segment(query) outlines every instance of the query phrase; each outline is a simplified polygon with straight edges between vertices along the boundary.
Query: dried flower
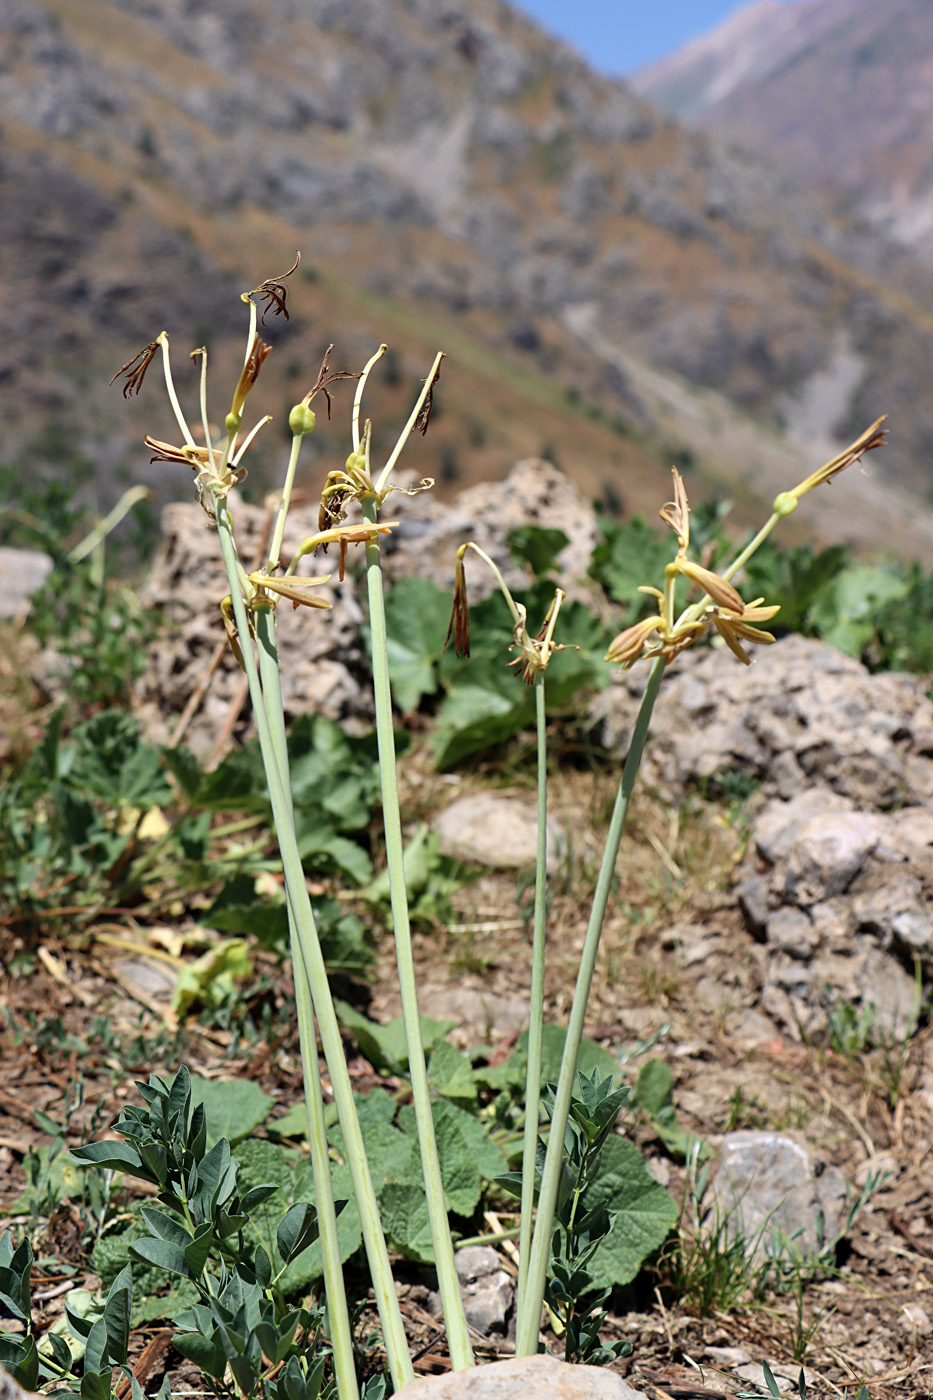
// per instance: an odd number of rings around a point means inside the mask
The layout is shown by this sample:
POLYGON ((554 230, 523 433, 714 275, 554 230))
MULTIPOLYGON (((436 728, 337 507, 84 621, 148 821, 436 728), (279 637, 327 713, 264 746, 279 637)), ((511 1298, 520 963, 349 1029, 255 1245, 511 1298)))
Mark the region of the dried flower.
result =
POLYGON ((882 427, 888 417, 884 415, 877 420, 850 445, 790 491, 782 493, 774 500, 774 513, 781 517, 787 516, 795 509, 800 497, 825 482, 831 482, 835 476, 862 458, 865 453, 885 445, 888 431, 882 427))
POLYGON ((231 414, 234 419, 241 420, 246 399, 256 381, 262 365, 272 350, 272 346, 261 340, 257 334, 253 338, 234 393, 231 409, 231 414))
POLYGON ((469 609, 463 556, 469 545, 464 545, 458 551, 456 558, 454 595, 450 622, 442 651, 446 649, 453 634, 454 640, 454 648, 456 657, 470 657, 470 626, 469 609))
POLYGON ((123 387, 122 393, 124 398, 130 397, 134 392, 138 395, 141 389, 147 370, 159 348, 160 341, 156 340, 148 344, 130 360, 125 363, 115 374, 109 382, 110 386, 122 374, 126 374, 126 382, 123 387))
POLYGON ((251 291, 242 294, 242 300, 248 302, 258 297, 264 302, 261 319, 264 325, 266 314, 275 306, 274 315, 283 314, 286 320, 290 318, 286 306, 287 290, 283 283, 299 266, 301 255, 296 251, 296 260, 290 269, 279 277, 266 279, 251 291))

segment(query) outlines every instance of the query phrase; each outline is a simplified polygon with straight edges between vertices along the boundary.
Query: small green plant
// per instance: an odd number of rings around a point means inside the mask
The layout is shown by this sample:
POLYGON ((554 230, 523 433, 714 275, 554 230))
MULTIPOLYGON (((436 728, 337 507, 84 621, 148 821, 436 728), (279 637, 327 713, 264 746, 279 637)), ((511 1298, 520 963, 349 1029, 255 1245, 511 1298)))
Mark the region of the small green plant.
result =
POLYGON ((132 511, 140 527, 148 490, 142 486, 129 489, 103 521, 94 521, 88 510, 77 502, 75 488, 52 479, 35 481, 29 473, 0 465, 0 499, 6 503, 0 517, 0 543, 38 548, 50 556, 53 567, 49 580, 31 600, 27 628, 49 652, 53 677, 67 691, 69 707, 80 714, 129 701, 132 685, 145 663, 145 650, 153 630, 153 618, 143 610, 133 588, 106 573, 105 543, 111 531, 132 511))
POLYGON ((764 1107, 757 1093, 748 1094, 743 1085, 738 1084, 728 1099, 727 1113, 720 1130, 725 1134, 741 1129, 759 1129, 765 1126, 764 1107))
MULTIPOLYGON (((171 1085, 154 1075, 147 1084, 137 1084, 145 1106, 125 1106, 115 1126, 124 1141, 93 1143, 72 1151, 73 1161, 145 1181, 157 1189, 158 1210, 146 1204, 140 1210, 147 1234, 129 1244, 130 1259, 186 1282, 196 1298, 176 1316, 175 1349, 199 1366, 214 1394, 226 1396, 228 1370, 243 1397, 263 1396, 263 1400, 316 1400, 323 1383, 330 1351, 321 1338, 322 1311, 288 1304, 280 1283, 290 1263, 319 1238, 317 1211, 309 1202, 295 1202, 281 1215, 269 1250, 254 1241, 250 1218, 280 1189, 276 1182, 239 1189, 239 1166, 225 1137, 210 1145, 204 1103, 193 1104, 189 1072, 182 1066, 171 1085)), ((118 1277, 130 1278, 129 1268, 118 1277)))
MULTIPOLYGON (((0 1305, 23 1326, 22 1333, 0 1332, 0 1361, 11 1376, 27 1391, 36 1391, 40 1385, 54 1380, 60 1388, 58 1393, 78 1395, 84 1400, 110 1400, 113 1368, 118 1367, 127 1375, 131 1375, 127 1363, 132 1296, 132 1270, 126 1267, 113 1282, 104 1301, 90 1312, 76 1312, 66 1299, 66 1318, 77 1345, 74 1350, 57 1331, 36 1332, 32 1314, 31 1275, 35 1255, 27 1238, 15 1245, 9 1230, 0 1237, 0 1305)), ((137 1381, 133 1400, 143 1400, 137 1381)), ((168 1387, 163 1387, 159 1400, 168 1400, 168 1387)))
POLYGON ((711 1212, 704 1200, 709 1180, 709 1165, 703 1163, 703 1144, 695 1138, 686 1157, 686 1179, 675 1234, 660 1260, 661 1274, 667 1279, 677 1300, 703 1317, 718 1311, 727 1311, 742 1300, 761 1296, 769 1270, 768 1261, 759 1254, 766 1224, 749 1237, 739 1230, 731 1213, 714 1204, 711 1212))
MULTIPOLYGON (((621 1109, 631 1100, 631 1089, 601 1076, 597 1066, 590 1077, 580 1073, 571 1106, 545 1297, 557 1334, 565 1337, 564 1360, 602 1365, 629 1353, 631 1346, 627 1341, 602 1344, 599 1333, 606 1317, 603 1307, 612 1289, 598 1286, 589 1266, 612 1227, 612 1217, 604 1200, 591 1201, 590 1189, 599 1177, 603 1150, 621 1109)), ((521 1173, 499 1180, 521 1196, 521 1173)), ((544 1144, 539 1144, 536 1183, 538 1187, 546 1153, 544 1144)), ((553 1086, 543 1102, 546 1113, 554 1106, 553 1086)))

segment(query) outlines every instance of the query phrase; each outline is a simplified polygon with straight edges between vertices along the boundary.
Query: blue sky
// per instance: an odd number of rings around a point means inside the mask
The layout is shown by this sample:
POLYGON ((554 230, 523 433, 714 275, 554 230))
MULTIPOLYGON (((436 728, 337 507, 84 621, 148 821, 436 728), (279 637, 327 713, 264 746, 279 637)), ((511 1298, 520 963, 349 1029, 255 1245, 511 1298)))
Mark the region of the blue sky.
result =
POLYGON ((601 71, 616 76, 629 73, 672 52, 691 39, 711 29, 743 5, 743 0, 512 0, 516 7, 538 20, 546 29, 574 45, 592 65, 601 71))

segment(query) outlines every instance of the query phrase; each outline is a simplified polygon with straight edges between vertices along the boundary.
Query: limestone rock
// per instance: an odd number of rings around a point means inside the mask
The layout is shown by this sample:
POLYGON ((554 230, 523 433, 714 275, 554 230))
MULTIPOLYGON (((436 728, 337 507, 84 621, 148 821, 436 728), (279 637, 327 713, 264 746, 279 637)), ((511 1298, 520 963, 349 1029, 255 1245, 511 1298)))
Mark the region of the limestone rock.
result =
POLYGON ((644 1393, 634 1389, 618 1375, 604 1368, 570 1365, 545 1354, 526 1358, 513 1358, 463 1371, 412 1380, 397 1393, 397 1400, 539 1400, 543 1395, 555 1400, 644 1400, 644 1393))
MULTIPOLYGON (((850 807, 888 810, 901 803, 921 805, 933 796, 933 764, 928 753, 933 707, 916 678, 894 673, 872 675, 859 663, 824 643, 794 635, 757 650, 751 667, 741 667, 724 647, 684 652, 666 680, 656 708, 644 771, 645 782, 659 784, 673 793, 725 770, 744 770, 764 785, 781 783, 785 798, 814 783, 847 799, 850 807)), ((595 702, 593 712, 602 740, 615 751, 626 748, 645 683, 644 667, 622 674, 595 702)))
MULTIPOLYGON (((537 841, 537 810, 534 802, 490 792, 479 792, 458 799, 441 813, 435 823, 441 851, 459 859, 497 868, 519 868, 535 864, 537 841)), ((548 860, 556 858, 558 844, 556 823, 548 822, 548 860)))
MULTIPOLYGON (((483 1336, 505 1333, 514 1296, 514 1289, 510 1275, 502 1266, 502 1261, 494 1249, 488 1246, 472 1246, 456 1251, 455 1264, 464 1304, 465 1316, 470 1327, 483 1336)), ((436 1315, 442 1315, 439 1293, 432 1293, 429 1298, 429 1310, 436 1315)))
POLYGON ((0 550, 0 618, 16 617, 36 592, 46 583, 53 568, 53 561, 46 553, 35 550, 2 546, 0 550))
POLYGON ((522 1029, 528 1018, 527 998, 503 995, 486 987, 465 985, 461 979, 447 983, 429 982, 419 989, 419 1000, 424 1012, 435 1019, 455 1021, 456 1027, 451 1038, 456 1040, 461 1037, 464 1048, 514 1035, 522 1029))
POLYGON ((824 1243, 834 1240, 844 1224, 846 1203, 846 1182, 841 1172, 831 1166, 819 1171, 808 1146, 792 1137, 766 1131, 742 1131, 727 1134, 720 1140, 717 1167, 711 1180, 712 1216, 727 1217, 730 1236, 742 1235, 757 1257, 774 1254, 808 1258, 817 1254, 824 1243))

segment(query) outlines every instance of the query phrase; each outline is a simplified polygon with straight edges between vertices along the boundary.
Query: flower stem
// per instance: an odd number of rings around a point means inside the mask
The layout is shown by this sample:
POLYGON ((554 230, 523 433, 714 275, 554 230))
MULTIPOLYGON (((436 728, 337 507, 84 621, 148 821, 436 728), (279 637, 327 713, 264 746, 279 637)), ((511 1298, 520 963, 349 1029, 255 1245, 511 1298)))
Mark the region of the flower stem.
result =
POLYGON ((270 575, 275 574, 280 564, 280 556, 286 520, 291 498, 302 436, 297 434, 293 435, 286 477, 278 507, 267 570, 270 575))
POLYGON ((547 779, 545 674, 542 670, 535 675, 537 735, 537 794, 538 798, 536 872, 527 1058, 519 1248, 520 1254, 518 1288, 517 1315, 522 1315, 531 1252, 537 1148, 540 1111, 540 1089, 542 1056, 546 918, 547 842, 547 779))
POLYGON ((517 1323, 516 1356, 537 1354, 541 1315, 566 1132, 586 1009, 618 853, 653 711, 664 672, 664 657, 658 657, 653 663, 622 772, 593 901, 569 1022, 553 1112, 526 1283, 517 1323))
POLYGON ((255 719, 267 779, 289 903, 317 1017, 344 1140, 390 1370, 396 1390, 414 1376, 381 1223, 378 1206, 361 1133, 340 1034, 297 845, 289 801, 286 797, 273 742, 257 666, 249 640, 249 621, 239 578, 240 567, 233 538, 231 517, 225 499, 216 498, 216 516, 236 620, 243 643, 242 652, 249 683, 255 719))
MULTIPOLYGON (((411 1082, 434 1255, 452 1365, 458 1371, 475 1365, 456 1269, 439 1161, 422 1039, 410 929, 398 793, 395 744, 388 662, 387 637, 381 555, 377 536, 366 543, 366 554, 377 736, 387 861, 389 873, 394 936, 411 1082)), ((378 517, 378 497, 367 493, 361 500, 364 521, 375 525, 378 517)))
MULTIPOLYGON (((353 1351, 353 1342, 342 1267, 323 1106, 313 1006, 309 978, 297 930, 297 921, 289 898, 288 916, 295 994, 316 1207, 319 1225, 325 1288, 339 1400, 358 1400, 359 1394, 353 1351)), ((293 809, 273 610, 264 607, 255 613, 261 687, 281 781, 292 823, 293 809)))

